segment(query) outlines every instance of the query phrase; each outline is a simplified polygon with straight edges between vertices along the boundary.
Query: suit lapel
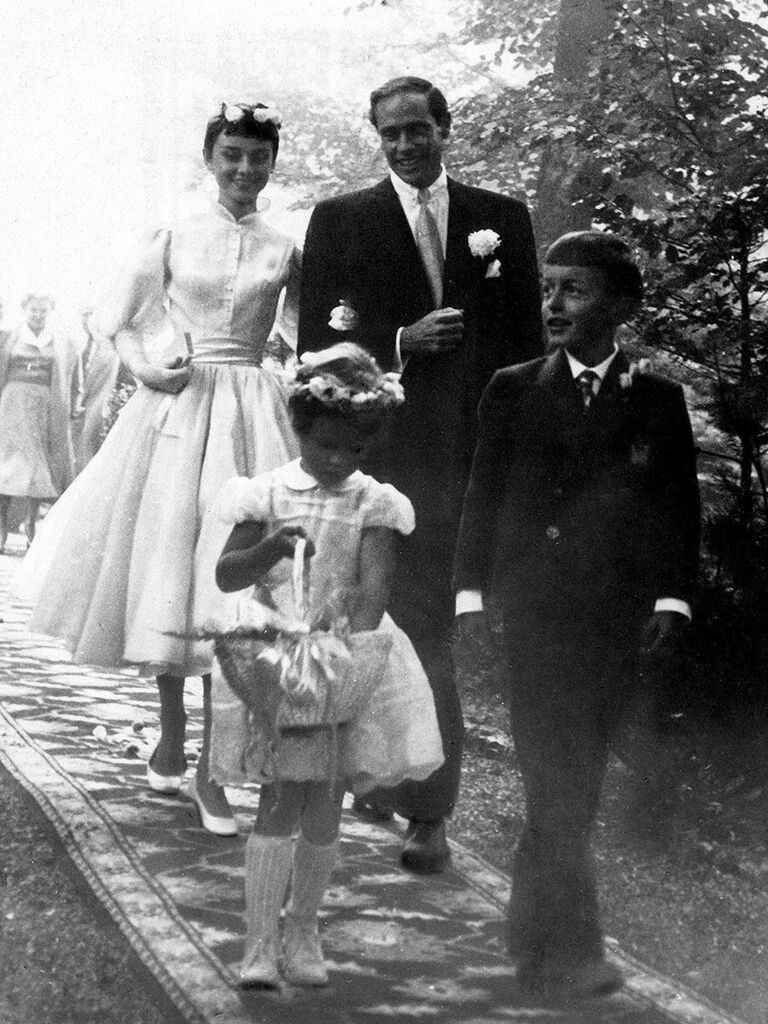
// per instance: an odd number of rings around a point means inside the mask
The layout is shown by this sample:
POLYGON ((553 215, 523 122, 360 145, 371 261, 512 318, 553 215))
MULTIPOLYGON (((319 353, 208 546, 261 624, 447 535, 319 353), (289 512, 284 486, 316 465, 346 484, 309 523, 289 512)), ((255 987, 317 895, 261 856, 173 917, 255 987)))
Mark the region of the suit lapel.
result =
POLYGON ((540 386, 545 390, 546 411, 554 429, 559 431, 575 445, 578 437, 583 431, 585 418, 583 404, 575 383, 564 351, 558 348, 545 360, 539 379, 540 386))
POLYGON ((621 385, 621 375, 627 373, 628 365, 625 355, 619 351, 610 366, 603 381, 589 413, 585 418, 589 436, 598 435, 601 439, 601 444, 609 444, 611 438, 618 434, 625 428, 628 412, 628 394, 621 385))
POLYGON ((397 194, 389 178, 386 178, 371 190, 374 202, 373 216, 366 215, 366 223, 370 223, 376 236, 376 243, 385 263, 399 267, 401 280, 404 288, 423 292, 431 305, 431 294, 425 271, 409 224, 397 194))
POLYGON ((472 266, 472 259, 467 240, 470 229, 471 210, 466 190, 459 183, 448 178, 449 205, 448 224, 444 278, 444 305, 455 305, 463 308, 470 281, 472 266))

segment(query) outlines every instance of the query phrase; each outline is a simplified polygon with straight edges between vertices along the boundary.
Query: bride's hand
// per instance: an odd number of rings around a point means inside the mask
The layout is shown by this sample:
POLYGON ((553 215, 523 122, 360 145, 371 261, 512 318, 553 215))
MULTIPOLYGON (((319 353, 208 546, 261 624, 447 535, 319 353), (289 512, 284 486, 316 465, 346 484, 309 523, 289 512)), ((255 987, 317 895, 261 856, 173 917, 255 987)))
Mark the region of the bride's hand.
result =
POLYGON ((134 375, 142 383, 149 388, 172 394, 178 394, 185 388, 191 377, 192 368, 189 364, 190 356, 175 356, 165 360, 164 365, 156 366, 148 363, 134 371, 134 375))

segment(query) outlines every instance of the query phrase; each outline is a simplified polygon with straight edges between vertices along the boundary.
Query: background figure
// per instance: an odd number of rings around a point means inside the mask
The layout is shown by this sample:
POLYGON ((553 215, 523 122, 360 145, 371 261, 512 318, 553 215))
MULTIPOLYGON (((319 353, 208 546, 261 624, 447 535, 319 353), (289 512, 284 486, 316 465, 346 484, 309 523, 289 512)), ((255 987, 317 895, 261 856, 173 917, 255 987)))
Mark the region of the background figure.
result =
MULTIPOLYGON (((481 402, 480 434, 464 510, 457 554, 456 587, 495 595, 503 614, 505 668, 515 751, 526 794, 526 823, 515 853, 509 917, 509 951, 517 961, 519 984, 535 992, 558 997, 586 997, 610 993, 622 984, 618 971, 604 960, 590 835, 600 796, 610 738, 627 698, 628 668, 639 647, 649 656, 670 648, 688 620, 697 567, 699 515, 695 452, 683 392, 678 385, 632 368, 613 342, 617 327, 636 311, 643 290, 640 275, 625 244, 614 236, 579 231, 558 239, 545 255, 543 271, 543 314, 552 352, 545 358, 496 373, 481 402)), ((469 639, 485 622, 480 614, 459 616, 460 631, 469 639)))
POLYGON ((383 463, 374 470, 408 496, 416 509, 416 531, 401 541, 391 603, 393 617, 412 639, 433 688, 447 762, 430 780, 371 795, 374 803, 388 805, 411 821, 402 862, 415 870, 439 871, 449 859, 443 820, 452 813, 458 790, 464 726, 449 646, 454 614, 451 576, 457 526, 476 432, 476 406, 483 389, 496 368, 537 356, 541 350, 537 262, 529 214, 521 202, 447 178, 441 159, 452 121, 443 94, 422 78, 394 79, 372 93, 370 115, 392 174, 375 187, 319 203, 311 217, 306 238, 298 351, 322 348, 345 336, 361 343, 386 370, 401 370, 406 402, 397 413, 384 446, 383 463))
POLYGON ((261 105, 226 104, 209 120, 203 142, 203 157, 218 186, 218 197, 146 235, 110 300, 96 315, 95 331, 115 341, 120 357, 141 386, 127 402, 100 449, 56 507, 29 553, 23 579, 36 601, 31 620, 33 630, 64 638, 76 661, 106 666, 136 665, 158 679, 161 737, 146 769, 149 787, 161 792, 179 792, 186 769, 184 679, 193 674, 203 676, 203 741, 192 796, 205 828, 220 835, 235 835, 237 827, 223 789, 209 778, 211 645, 193 639, 215 596, 215 556, 204 558, 200 525, 223 481, 236 474, 259 474, 289 460, 297 450, 281 375, 261 366, 283 295, 281 337, 295 341, 299 280, 299 254, 292 240, 265 224, 257 210, 257 198, 271 176, 279 145, 279 112, 261 105), (144 331, 157 325, 157 308, 164 306, 174 333, 168 352, 160 365, 148 357, 144 331))
POLYGON ((79 415, 76 420, 74 443, 76 472, 81 472, 99 449, 104 433, 104 423, 109 400, 117 381, 120 368, 120 359, 112 343, 96 335, 90 323, 93 308, 82 310, 82 323, 86 341, 82 354, 82 394, 79 415))
POLYGON ((48 295, 28 294, 22 304, 27 322, 11 332, 0 332, 0 550, 4 549, 8 530, 8 515, 11 497, 26 499, 28 504, 26 530, 28 547, 34 537, 40 501, 53 501, 67 487, 74 474, 74 456, 72 434, 72 418, 79 408, 80 382, 78 351, 73 341, 49 326, 48 319, 55 303, 48 295))

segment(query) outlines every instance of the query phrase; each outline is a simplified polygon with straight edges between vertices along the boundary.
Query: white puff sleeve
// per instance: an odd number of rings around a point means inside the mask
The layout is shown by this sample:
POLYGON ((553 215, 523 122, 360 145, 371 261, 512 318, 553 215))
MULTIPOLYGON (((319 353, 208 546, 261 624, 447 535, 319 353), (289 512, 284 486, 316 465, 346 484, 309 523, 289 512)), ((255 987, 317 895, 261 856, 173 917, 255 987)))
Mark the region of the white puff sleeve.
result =
POLYGON ((383 484, 371 479, 368 496, 365 503, 363 524, 364 528, 368 527, 383 526, 394 530, 404 535, 412 533, 415 527, 415 515, 413 505, 407 497, 389 484, 383 484))
POLYGON ((169 228, 160 228, 146 234, 140 241, 118 277, 117 281, 107 298, 98 306, 93 315, 94 329, 111 340, 122 330, 140 330, 144 327, 154 328, 163 312, 171 232, 169 228))

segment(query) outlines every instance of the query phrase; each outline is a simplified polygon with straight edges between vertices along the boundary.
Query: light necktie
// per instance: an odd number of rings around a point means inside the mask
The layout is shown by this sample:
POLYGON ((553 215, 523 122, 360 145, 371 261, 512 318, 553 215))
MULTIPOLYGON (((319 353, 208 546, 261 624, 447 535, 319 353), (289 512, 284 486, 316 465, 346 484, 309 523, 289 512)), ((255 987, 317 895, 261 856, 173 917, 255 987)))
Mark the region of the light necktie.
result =
POLYGON ((581 391, 584 404, 585 411, 589 408, 596 393, 596 385, 599 381, 599 376, 594 370, 585 370, 580 373, 576 379, 581 391))
POLYGON ((418 191, 417 198, 419 205, 419 211, 416 223, 416 241, 429 284, 435 308, 440 308, 442 303, 444 258, 438 226, 428 206, 429 194, 429 189, 423 188, 418 191))

